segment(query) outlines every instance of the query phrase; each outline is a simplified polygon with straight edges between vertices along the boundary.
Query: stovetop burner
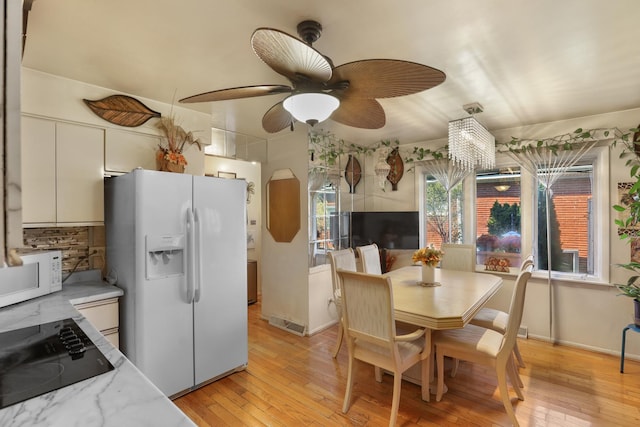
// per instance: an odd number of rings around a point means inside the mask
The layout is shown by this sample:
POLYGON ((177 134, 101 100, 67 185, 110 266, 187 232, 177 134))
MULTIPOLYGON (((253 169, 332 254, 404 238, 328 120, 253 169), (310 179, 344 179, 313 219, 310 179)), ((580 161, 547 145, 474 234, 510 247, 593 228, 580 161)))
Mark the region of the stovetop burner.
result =
POLYGON ((109 371, 114 369, 112 365, 80 328, 72 318, 0 333, 0 409, 109 371))

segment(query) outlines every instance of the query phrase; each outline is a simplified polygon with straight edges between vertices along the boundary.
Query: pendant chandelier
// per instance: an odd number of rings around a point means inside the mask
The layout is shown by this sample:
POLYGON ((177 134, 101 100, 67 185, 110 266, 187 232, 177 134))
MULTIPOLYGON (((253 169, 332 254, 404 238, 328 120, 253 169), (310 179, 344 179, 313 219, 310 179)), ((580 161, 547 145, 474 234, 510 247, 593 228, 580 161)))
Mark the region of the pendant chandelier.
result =
POLYGON ((463 108, 470 116, 461 119, 450 121, 448 128, 448 148, 449 158, 462 168, 469 171, 474 169, 477 166, 483 169, 489 169, 494 167, 495 163, 495 138, 483 125, 476 120, 473 114, 482 112, 483 108, 479 103, 465 104, 463 108))

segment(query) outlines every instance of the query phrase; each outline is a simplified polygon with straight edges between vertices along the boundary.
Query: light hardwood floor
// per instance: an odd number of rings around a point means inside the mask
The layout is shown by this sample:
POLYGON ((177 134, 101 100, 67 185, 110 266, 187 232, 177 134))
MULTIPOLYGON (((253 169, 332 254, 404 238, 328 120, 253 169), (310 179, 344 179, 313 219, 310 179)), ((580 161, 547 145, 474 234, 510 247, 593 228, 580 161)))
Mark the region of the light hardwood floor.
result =
MULTIPOLYGON (((359 363, 350 411, 345 415, 341 412, 347 373, 347 350, 344 344, 336 360, 330 356, 337 332, 336 326, 309 337, 300 337, 268 325, 266 321, 260 319, 260 303, 249 306, 249 362, 246 370, 229 376, 174 401, 198 426, 338 426, 343 425, 366 426, 387 426, 389 418, 393 379, 385 374, 382 384, 375 382, 373 368, 359 363)), ((619 374, 619 358, 529 339, 519 339, 519 346, 527 366, 519 371, 525 385, 525 401, 518 401, 510 388, 510 395, 521 426, 640 426, 640 362, 625 360, 625 374, 619 374)), ((446 378, 449 391, 439 403, 432 394, 431 402, 421 401, 419 386, 403 381, 397 426, 501 426, 509 423, 498 393, 495 375, 482 367, 462 362, 456 378, 446 378)), ((628 340, 640 339, 640 335, 629 333, 628 340)))

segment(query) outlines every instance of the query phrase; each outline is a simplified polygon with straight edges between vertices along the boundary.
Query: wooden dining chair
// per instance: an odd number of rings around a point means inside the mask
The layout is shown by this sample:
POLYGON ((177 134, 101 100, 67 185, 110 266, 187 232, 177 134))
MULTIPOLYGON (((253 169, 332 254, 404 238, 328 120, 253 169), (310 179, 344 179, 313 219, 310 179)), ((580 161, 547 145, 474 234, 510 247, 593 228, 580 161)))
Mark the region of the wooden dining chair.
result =
MULTIPOLYGON (((342 295, 345 337, 349 353, 347 384, 343 406, 343 413, 347 413, 350 407, 354 378, 355 360, 357 359, 392 373, 394 377, 391 412, 389 426, 394 426, 397 418, 403 372, 422 360, 421 374, 422 394, 424 400, 429 400, 428 366, 425 352, 424 329, 417 329, 411 333, 403 335, 397 335, 395 319, 391 279, 386 276, 338 270, 342 295)), ((376 380, 381 383, 382 375, 378 376, 376 371, 376 380)))
POLYGON ((337 273, 337 269, 356 271, 356 262, 354 252, 352 248, 347 248, 347 249, 332 251, 328 252, 329 262, 331 269, 331 273, 333 292, 333 300, 339 317, 338 326, 338 331, 337 340, 334 347, 333 356, 335 358, 339 352, 343 339, 344 334, 343 330, 342 311, 342 301, 340 287, 338 282, 339 280, 337 273))
MULTIPOLYGON (((483 307, 470 322, 472 324, 497 331, 503 334, 505 333, 508 320, 509 314, 503 311, 487 307, 483 307)), ((525 365, 516 341, 514 348, 514 352, 518 365, 524 369, 525 365)), ((529 255, 523 262, 519 271, 524 271, 529 266, 534 266, 534 255, 529 255)), ((520 386, 522 386, 522 383, 518 376, 520 386)))
POLYGON ((357 252, 360 259, 362 263, 362 268, 364 273, 381 275, 382 273, 380 258, 380 254, 377 246, 374 242, 374 244, 356 247, 357 252))
POLYGON ((525 399, 521 389, 517 384, 517 375, 513 358, 513 351, 524 308, 525 295, 527 283, 531 275, 532 265, 528 265, 525 269, 519 273, 512 296, 506 330, 504 335, 496 331, 469 324, 463 328, 436 331, 432 336, 432 340, 436 355, 438 374, 436 400, 441 401, 444 387, 444 357, 447 356, 495 368, 500 395, 506 411, 513 425, 519 426, 508 392, 507 378, 508 376, 520 401, 525 399))
POLYGON ((474 271, 476 263, 476 250, 475 245, 465 244, 445 244, 440 247, 444 254, 440 263, 440 268, 445 269, 464 271, 474 271))
MULTIPOLYGON (((441 249, 443 252, 443 256, 440 263, 440 268, 444 269, 462 271, 475 271, 476 255, 476 249, 475 245, 471 245, 447 243, 443 243, 441 249)), ((459 366, 459 360, 455 359, 451 373, 451 377, 455 377, 459 366)))

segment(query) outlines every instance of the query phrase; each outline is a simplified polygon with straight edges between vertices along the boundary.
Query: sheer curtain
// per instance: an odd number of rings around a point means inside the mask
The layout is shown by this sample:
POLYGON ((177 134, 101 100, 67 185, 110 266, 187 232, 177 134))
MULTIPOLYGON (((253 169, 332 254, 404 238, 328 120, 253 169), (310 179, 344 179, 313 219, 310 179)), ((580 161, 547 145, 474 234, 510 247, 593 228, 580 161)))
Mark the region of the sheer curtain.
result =
MULTIPOLYGON (((540 141, 532 140, 518 140, 515 149, 512 145, 508 151, 502 151, 514 159, 521 167, 529 172, 543 188, 545 197, 546 216, 547 264, 548 276, 547 274, 549 306, 549 337, 554 342, 553 323, 553 312, 554 306, 552 280, 551 248, 550 205, 550 200, 552 195, 551 186, 588 153, 599 141, 597 136, 603 134, 608 135, 607 131, 597 130, 587 132, 583 132, 578 136, 568 134, 540 141)), ((534 254, 538 246, 534 245, 534 254)))
POLYGON ((451 190, 465 178, 470 174, 474 172, 473 170, 466 170, 462 168, 448 158, 436 159, 420 161, 415 163, 420 165, 425 173, 434 177, 445 189, 447 196, 448 228, 448 243, 451 243, 452 229, 451 194, 451 190))

